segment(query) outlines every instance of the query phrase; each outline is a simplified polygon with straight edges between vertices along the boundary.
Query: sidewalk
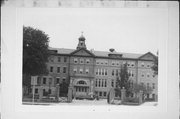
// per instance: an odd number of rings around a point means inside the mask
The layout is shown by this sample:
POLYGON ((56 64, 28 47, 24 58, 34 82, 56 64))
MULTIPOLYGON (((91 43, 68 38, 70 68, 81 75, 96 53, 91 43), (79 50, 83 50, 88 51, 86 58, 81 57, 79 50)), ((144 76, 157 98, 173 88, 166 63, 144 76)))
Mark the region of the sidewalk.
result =
MULTIPOLYGON (((85 100, 74 100, 70 103, 62 102, 56 102, 58 103, 54 102, 50 103, 46 102, 48 103, 44 102, 33 102, 35 103, 29 102, 23 102, 23 104, 28 105, 79 105, 77 106, 82 105, 84 106, 89 105, 96 105, 94 106, 98 105, 96 106, 101 105, 108 105, 108 106, 111 104, 108 104, 106 99, 94 100, 87 100, 83 99, 85 100)), ((138 106, 155 106, 159 103, 157 102, 146 102, 141 105, 138 106)), ((123 105, 116 105, 119 106, 125 106, 123 105)), ((128 105, 131 106, 133 105, 128 105)))

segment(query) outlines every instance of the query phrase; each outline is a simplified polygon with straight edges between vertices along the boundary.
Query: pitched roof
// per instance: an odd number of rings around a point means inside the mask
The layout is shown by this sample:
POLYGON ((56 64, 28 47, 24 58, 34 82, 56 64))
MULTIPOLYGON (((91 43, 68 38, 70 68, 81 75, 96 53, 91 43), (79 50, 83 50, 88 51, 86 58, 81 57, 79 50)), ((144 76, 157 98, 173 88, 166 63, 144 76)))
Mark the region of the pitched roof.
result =
MULTIPOLYGON (((49 47, 49 50, 57 50, 57 53, 60 54, 69 54, 75 51, 77 49, 73 49, 61 48, 53 48, 49 47)), ((135 59, 140 57, 145 54, 128 53, 118 52, 115 53, 118 54, 122 54, 122 57, 125 58, 130 58, 135 59)), ((91 52, 91 50, 89 51, 95 55, 95 56, 104 57, 108 57, 108 54, 111 52, 105 51, 98 51, 92 50, 91 52)))

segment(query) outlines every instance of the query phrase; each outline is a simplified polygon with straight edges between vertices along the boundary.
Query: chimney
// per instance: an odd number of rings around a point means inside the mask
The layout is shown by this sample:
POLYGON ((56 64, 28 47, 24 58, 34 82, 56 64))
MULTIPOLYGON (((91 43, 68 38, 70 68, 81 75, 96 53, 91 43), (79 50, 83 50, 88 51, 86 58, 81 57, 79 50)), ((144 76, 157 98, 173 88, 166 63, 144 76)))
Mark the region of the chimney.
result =
POLYGON ((114 52, 116 50, 112 48, 109 49, 110 52, 114 52))

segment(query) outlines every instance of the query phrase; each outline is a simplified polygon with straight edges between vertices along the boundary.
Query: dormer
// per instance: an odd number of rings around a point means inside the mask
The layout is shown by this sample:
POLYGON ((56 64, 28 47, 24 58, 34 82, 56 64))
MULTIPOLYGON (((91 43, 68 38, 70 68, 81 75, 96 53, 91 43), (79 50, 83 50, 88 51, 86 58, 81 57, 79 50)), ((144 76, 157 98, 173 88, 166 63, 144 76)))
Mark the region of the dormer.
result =
POLYGON ((108 54, 109 57, 114 58, 122 58, 122 54, 117 53, 115 50, 115 49, 112 48, 108 50, 111 52, 108 54))

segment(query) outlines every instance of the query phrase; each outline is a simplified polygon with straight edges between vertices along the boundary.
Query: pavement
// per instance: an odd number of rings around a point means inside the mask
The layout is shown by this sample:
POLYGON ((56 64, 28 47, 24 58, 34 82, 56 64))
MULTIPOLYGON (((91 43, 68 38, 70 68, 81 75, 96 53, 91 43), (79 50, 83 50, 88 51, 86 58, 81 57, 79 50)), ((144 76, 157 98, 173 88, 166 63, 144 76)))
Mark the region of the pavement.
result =
MULTIPOLYGON (((29 102, 23 102, 23 104, 28 105, 48 105, 46 106, 51 105, 79 105, 77 106, 81 105, 85 106, 83 105, 110 105, 108 104, 106 99, 94 100, 89 100, 83 99, 85 100, 74 100, 70 103, 62 102, 50 102, 52 103, 44 102, 33 102, 35 103, 29 102)), ((141 105, 139 106, 155 106, 159 103, 155 102, 146 102, 141 105)), ((115 104, 120 104, 120 101, 115 101, 115 104)), ((122 104, 121 106, 123 106, 122 104)))

